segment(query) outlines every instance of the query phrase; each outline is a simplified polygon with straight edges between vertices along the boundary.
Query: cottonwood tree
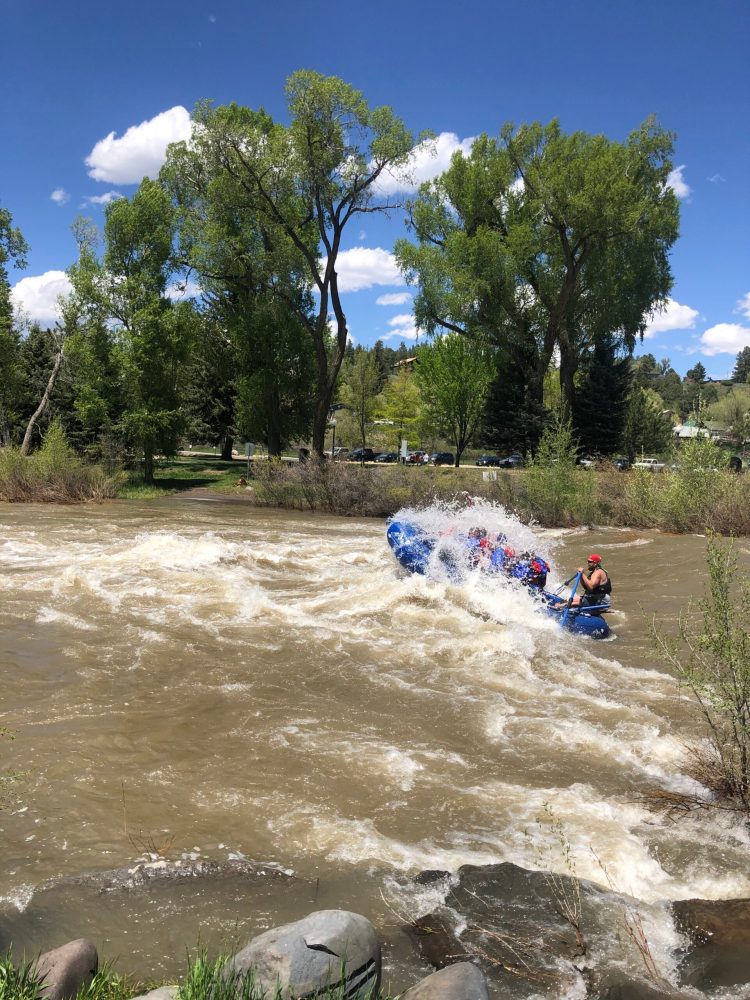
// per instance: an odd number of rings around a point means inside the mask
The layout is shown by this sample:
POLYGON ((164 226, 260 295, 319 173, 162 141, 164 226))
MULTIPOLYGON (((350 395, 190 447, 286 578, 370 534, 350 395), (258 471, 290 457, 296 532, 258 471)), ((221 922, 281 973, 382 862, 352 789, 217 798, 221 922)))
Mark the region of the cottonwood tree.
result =
POLYGON ((418 325, 428 331, 449 330, 471 337, 484 336, 497 346, 508 365, 522 372, 528 410, 536 414, 543 405, 543 383, 555 351, 559 352, 559 372, 565 413, 570 413, 575 396, 575 374, 585 352, 602 336, 616 336, 628 350, 645 328, 651 310, 665 300, 672 283, 668 254, 678 232, 678 202, 666 183, 671 166, 672 136, 649 119, 623 143, 581 133, 564 134, 557 123, 503 127, 499 138, 478 137, 469 155, 455 154, 450 167, 439 179, 425 184, 411 207, 409 224, 416 242, 399 241, 395 251, 408 281, 419 286, 414 309, 418 325))
POLYGON ((418 348, 415 376, 427 412, 437 426, 442 429, 455 448, 455 466, 459 465, 462 454, 477 429, 484 410, 488 390, 494 373, 492 354, 483 342, 454 333, 448 333, 434 339, 432 343, 418 348))
POLYGON ((367 443, 367 430, 373 418, 376 400, 380 384, 380 370, 375 352, 359 350, 354 353, 353 359, 342 369, 342 382, 340 397, 350 410, 356 425, 359 445, 365 447, 367 443))
MULTIPOLYGON (((392 206, 379 192, 378 182, 386 172, 403 167, 413 146, 411 135, 389 107, 370 108, 362 94, 340 79, 305 70, 293 74, 286 83, 290 125, 273 124, 266 114, 235 108, 213 108, 204 102, 194 112, 195 127, 191 144, 211 164, 206 179, 210 186, 215 177, 232 192, 230 203, 253 220, 251 227, 258 240, 250 248, 251 255, 262 260, 255 273, 268 289, 294 309, 312 342, 315 355, 315 405, 312 430, 313 449, 322 457, 329 411, 347 344, 348 328, 336 266, 348 225, 361 214, 384 211, 392 206), (297 294, 300 285, 315 292, 316 299, 312 311, 309 300, 297 294)), ((200 197, 195 204, 196 211, 204 211, 205 199, 200 197)), ((182 159, 189 155, 188 147, 177 148, 182 159)))
POLYGON ((183 421, 178 391, 180 370, 188 356, 193 328, 193 311, 189 303, 173 303, 167 293, 171 270, 172 245, 175 232, 175 215, 167 192, 156 182, 145 178, 131 200, 119 199, 108 206, 105 224, 105 249, 101 279, 108 311, 118 325, 117 333, 126 403, 121 422, 125 435, 140 448, 143 456, 145 482, 153 483, 155 453, 174 454, 183 421))

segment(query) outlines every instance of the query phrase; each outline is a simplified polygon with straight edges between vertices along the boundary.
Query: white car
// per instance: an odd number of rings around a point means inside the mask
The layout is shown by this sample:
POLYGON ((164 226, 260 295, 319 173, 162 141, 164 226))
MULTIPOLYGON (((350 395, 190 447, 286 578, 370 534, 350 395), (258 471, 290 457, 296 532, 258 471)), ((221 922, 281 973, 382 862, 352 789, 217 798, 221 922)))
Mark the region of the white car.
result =
POLYGON ((655 458, 641 458, 633 463, 633 468, 640 469, 645 469, 654 472, 665 470, 665 463, 655 458))

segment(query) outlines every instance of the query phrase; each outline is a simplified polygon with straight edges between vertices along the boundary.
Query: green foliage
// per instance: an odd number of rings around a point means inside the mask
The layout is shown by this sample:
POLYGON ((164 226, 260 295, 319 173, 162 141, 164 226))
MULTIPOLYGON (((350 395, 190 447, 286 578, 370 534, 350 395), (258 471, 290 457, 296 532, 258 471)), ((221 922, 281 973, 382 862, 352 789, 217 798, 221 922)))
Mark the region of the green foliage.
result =
POLYGON ((494 373, 492 354, 482 338, 470 338, 452 332, 436 337, 432 343, 418 348, 415 377, 428 416, 439 430, 445 433, 455 449, 455 461, 458 466, 462 454, 474 435, 483 414, 490 384, 494 373))
POLYGON ((723 543, 709 535, 706 555, 709 574, 708 593, 702 600, 691 604, 680 615, 677 636, 669 635, 662 626, 653 623, 652 636, 656 646, 673 668, 679 681, 693 695, 702 715, 706 732, 705 741, 690 743, 688 762, 692 775, 712 792, 716 807, 735 809, 750 823, 750 636, 747 611, 750 606, 750 578, 739 570, 733 542, 723 543))
POLYGON ((575 467, 578 449, 570 422, 557 417, 545 429, 532 463, 526 472, 523 486, 527 510, 544 525, 587 522, 593 514, 595 495, 595 480, 593 474, 575 467))
POLYGON ((355 352, 353 358, 342 368, 342 385, 339 398, 348 406, 356 425, 357 435, 357 444, 363 447, 367 446, 367 433, 375 408, 375 401, 381 382, 381 372, 375 352, 360 350, 355 352))
POLYGON ((40 449, 30 456, 24 456, 15 448, 0 450, 0 499, 11 501, 77 502, 88 500, 102 500, 114 497, 123 478, 120 473, 108 475, 98 466, 86 464, 69 445, 59 419, 50 424, 40 449))
POLYGON ((584 363, 573 407, 573 424, 582 451, 591 455, 612 456, 618 450, 625 424, 628 407, 628 392, 630 384, 630 366, 627 358, 618 358, 614 338, 608 335, 597 340, 592 351, 584 363))
POLYGON ((389 429, 390 446, 398 450, 402 438, 421 440, 428 422, 433 430, 436 426, 427 407, 423 407, 423 397, 420 391, 420 383, 415 373, 402 366, 387 381, 376 403, 377 412, 380 417, 393 422, 393 427, 389 429))
POLYGON ((732 381, 738 383, 750 383, 750 346, 746 346, 737 354, 733 371, 731 377, 732 381))
POLYGON ((10 445, 12 425, 19 401, 18 396, 22 389, 22 382, 19 367, 19 354, 20 335, 14 324, 14 313, 8 271, 8 265, 21 269, 25 267, 28 247, 19 229, 13 226, 12 217, 7 209, 0 208, 0 447, 10 445))
POLYGON ((0 956, 0 1000, 38 1000, 40 988, 40 983, 34 971, 33 964, 28 962, 16 967, 12 961, 9 953, 4 956, 0 956))
POLYGON ((657 455, 666 451, 670 446, 672 438, 672 424, 669 416, 663 413, 663 401, 653 389, 639 388, 635 387, 631 394, 627 410, 622 438, 622 448, 631 461, 639 454, 657 455))

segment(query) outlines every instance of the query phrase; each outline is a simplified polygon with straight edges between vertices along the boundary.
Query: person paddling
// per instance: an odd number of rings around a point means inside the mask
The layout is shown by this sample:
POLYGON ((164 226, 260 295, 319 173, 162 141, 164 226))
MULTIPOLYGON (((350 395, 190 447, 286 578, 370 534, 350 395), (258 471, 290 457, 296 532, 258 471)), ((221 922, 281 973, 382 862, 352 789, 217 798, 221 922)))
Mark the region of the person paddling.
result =
POLYGON ((583 607, 609 604, 612 587, 610 577, 602 565, 602 557, 597 554, 592 554, 588 557, 586 570, 579 566, 577 572, 581 574, 581 582, 586 593, 573 599, 573 605, 579 605, 583 607))

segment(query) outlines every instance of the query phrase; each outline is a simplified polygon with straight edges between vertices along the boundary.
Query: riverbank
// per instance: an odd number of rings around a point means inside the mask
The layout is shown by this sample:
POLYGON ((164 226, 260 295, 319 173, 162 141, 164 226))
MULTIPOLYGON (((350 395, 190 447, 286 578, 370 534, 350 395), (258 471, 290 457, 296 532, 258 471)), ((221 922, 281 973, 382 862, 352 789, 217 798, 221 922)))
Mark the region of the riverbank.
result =
POLYGON ((449 502, 464 493, 496 503, 517 514, 524 523, 535 523, 547 527, 575 527, 584 526, 653 528, 674 533, 713 531, 720 534, 750 535, 750 477, 723 470, 670 469, 656 474, 645 470, 618 471, 614 467, 550 469, 488 470, 470 466, 455 468, 347 463, 284 463, 253 460, 248 471, 245 461, 229 463, 203 458, 184 457, 163 467, 153 487, 145 489, 133 482, 119 495, 140 498, 176 493, 233 498, 258 507, 321 512, 344 516, 387 518, 403 507, 427 506, 436 501, 449 502))

